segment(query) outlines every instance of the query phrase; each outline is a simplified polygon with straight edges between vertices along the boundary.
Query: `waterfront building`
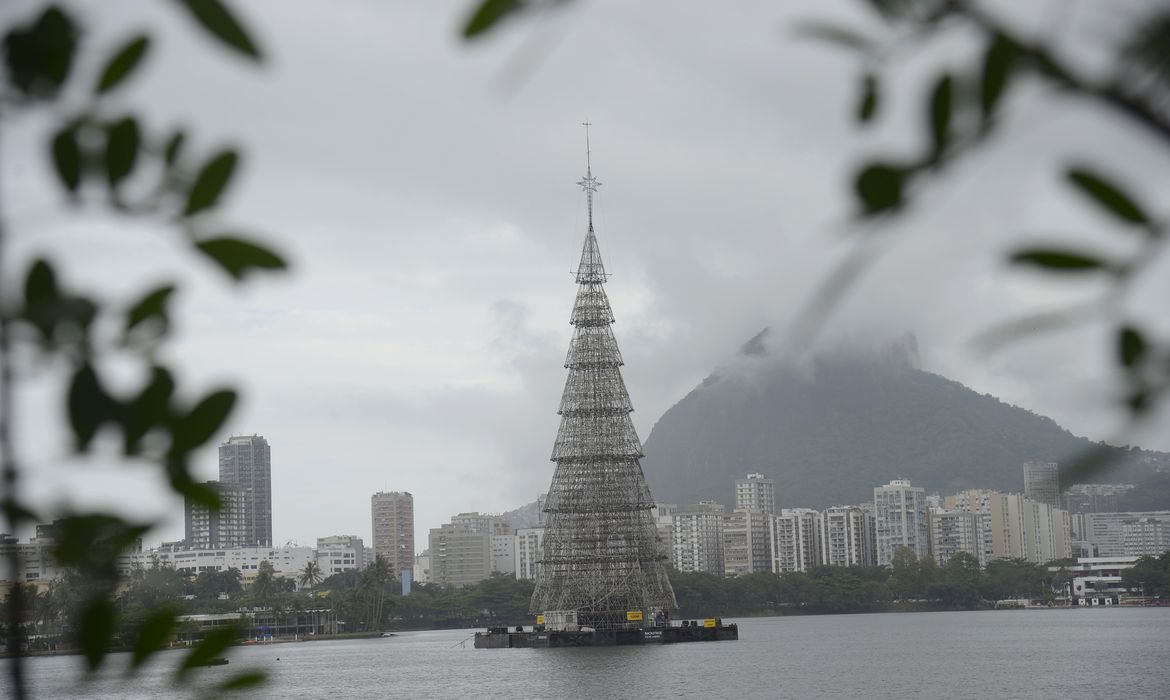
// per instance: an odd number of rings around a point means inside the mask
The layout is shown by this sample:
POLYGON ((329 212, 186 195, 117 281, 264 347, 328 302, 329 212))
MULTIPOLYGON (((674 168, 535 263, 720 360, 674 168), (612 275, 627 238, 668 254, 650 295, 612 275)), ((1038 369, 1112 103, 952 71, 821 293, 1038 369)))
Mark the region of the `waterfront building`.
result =
POLYGON ((270 446, 264 437, 254 434, 250 436, 233 436, 219 446, 219 480, 223 485, 236 487, 243 490, 241 545, 251 547, 271 547, 273 540, 272 530, 271 455, 270 446))
POLYGON ((465 512, 452 517, 450 523, 430 531, 429 546, 431 561, 430 580, 441 585, 463 586, 486 578, 494 572, 513 573, 515 568, 513 555, 515 531, 497 514, 485 514, 477 512, 465 512))
POLYGON ((38 527, 38 534, 25 542, 20 542, 17 537, 6 534, 0 534, 0 560, 4 564, 0 569, 0 581, 11 583, 14 576, 16 582, 28 584, 45 584, 64 575, 65 569, 59 566, 53 553, 57 541, 47 532, 42 532, 38 527), (20 565, 14 575, 11 569, 9 563, 15 556, 20 565))
POLYGON ((1032 501, 1046 504, 1054 508, 1060 508, 1060 492, 1058 470, 1058 462, 1027 461, 1023 464, 1024 496, 1032 501))
POLYGON ((683 572, 706 572, 722 576, 725 570, 723 551, 723 533, 725 506, 710 500, 705 500, 698 503, 685 506, 675 511, 672 517, 672 530, 673 564, 676 569, 683 572))
POLYGON ((518 529, 514 537, 514 546, 515 578, 519 580, 535 580, 539 577, 544 531, 543 527, 518 529))
POLYGON ((317 550, 316 562, 324 578, 346 571, 363 569, 367 565, 364 544, 360 537, 351 535, 336 535, 317 539, 317 550))
POLYGON ((985 565, 981 516, 977 513, 961 509, 950 510, 939 507, 932 507, 929 512, 931 539, 931 552, 938 566, 945 566, 951 557, 960 552, 970 554, 981 566, 985 565))
POLYGON ((979 517, 978 527, 980 540, 981 564, 997 559, 1023 559, 1038 563, 1070 557, 1072 552, 1070 533, 1071 524, 1067 511, 1034 501, 1019 494, 1004 493, 986 490, 968 490, 946 498, 946 507, 976 513, 979 517))
POLYGON ((1100 557, 1125 557, 1147 555, 1155 556, 1170 549, 1170 511, 1150 511, 1144 512, 1094 513, 1084 515, 1086 533, 1090 542, 1094 544, 1100 557))
POLYGON ((416 555, 413 567, 413 582, 420 584, 431 582, 431 562, 430 549, 428 548, 423 552, 416 555))
POLYGON ((515 547, 516 535, 512 534, 492 534, 490 540, 490 565, 491 573, 514 574, 516 570, 515 547))
POLYGON ((656 503, 651 511, 657 532, 659 551, 665 561, 673 561, 673 514, 677 508, 677 504, 656 503))
POLYGON ((774 573, 805 572, 821 563, 821 557, 818 527, 818 512, 811 508, 781 509, 780 514, 771 516, 769 529, 771 556, 771 568, 774 573))
POLYGON ((1116 605, 1120 602, 1120 598, 1128 593, 1147 595, 1147 591, 1141 590, 1130 592, 1122 585, 1122 572, 1136 565, 1138 556, 1116 557, 1079 557, 1075 565, 1049 566, 1047 571, 1069 575, 1069 588, 1070 604, 1082 606, 1116 605))
POLYGON ((246 547, 205 550, 175 549, 157 549, 127 553, 118 557, 117 564, 121 576, 129 576, 136 567, 149 568, 156 565, 173 568, 181 573, 197 575, 206 571, 225 571, 231 569, 239 570, 246 585, 251 583, 257 574, 261 563, 267 560, 273 567, 275 575, 297 582, 308 563, 317 561, 317 551, 312 547, 289 545, 280 547, 246 547))
MULTIPOLYGON (((413 495, 408 492, 376 492, 371 499, 372 546, 373 552, 371 559, 375 556, 381 556, 391 564, 396 576, 401 577, 401 572, 413 569, 415 553, 415 536, 413 502, 413 495)), ((422 583, 416 576, 413 581, 422 583)))
POLYGON ((855 566, 868 567, 876 564, 875 518, 872 504, 832 506, 819 514, 817 523, 820 543, 821 564, 832 566, 855 566))
POLYGON ((239 485, 213 481, 202 484, 219 495, 220 509, 212 509, 186 496, 184 500, 185 547, 189 549, 209 549, 242 547, 251 545, 250 537, 255 533, 249 526, 247 507, 250 497, 247 488, 239 485))
POLYGON ((460 587, 485 579, 491 574, 491 531, 473 528, 463 524, 452 522, 430 530, 428 539, 431 560, 430 581, 441 585, 460 587))
POLYGON ((724 571, 726 576, 736 576, 748 573, 762 573, 771 571, 771 551, 769 533, 769 516, 762 511, 745 509, 738 509, 725 516, 723 531, 724 571))
POLYGON ((753 473, 735 481, 736 499, 735 510, 749 510, 771 515, 775 513, 775 481, 759 473, 753 473))
POLYGON ((928 517, 924 488, 914 487, 909 480, 895 479, 886 485, 874 488, 875 535, 878 566, 890 566, 895 551, 901 547, 908 547, 919 560, 928 556, 930 539, 928 517))

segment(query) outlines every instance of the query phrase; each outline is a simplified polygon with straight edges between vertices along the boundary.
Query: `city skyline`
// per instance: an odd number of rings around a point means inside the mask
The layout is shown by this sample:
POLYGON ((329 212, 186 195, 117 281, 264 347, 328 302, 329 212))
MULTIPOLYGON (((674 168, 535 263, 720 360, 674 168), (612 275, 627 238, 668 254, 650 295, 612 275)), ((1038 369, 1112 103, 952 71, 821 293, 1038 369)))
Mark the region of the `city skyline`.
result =
MULTIPOLYGON (((228 432, 259 432, 281 448, 273 490, 274 538, 310 542, 323 529, 365 533, 363 502, 378 489, 412 491, 420 533, 456 511, 504 509, 530 501, 548 481, 547 436, 555 430, 569 295, 563 288, 584 209, 571 190, 579 159, 579 122, 592 120, 613 194, 596 213, 607 229, 612 298, 624 309, 620 329, 637 430, 645 438, 660 415, 766 325, 790 341, 792 323, 855 240, 848 180, 861 155, 909 135, 886 123, 873 144, 859 136, 847 115, 856 89, 855 65, 830 48, 791 37, 797 22, 826 12, 863 27, 873 19, 855 8, 749 2, 734 13, 713 13, 702 3, 579 5, 563 14, 563 40, 522 78, 511 73, 516 40, 542 29, 524 22, 500 30, 509 40, 465 47, 455 39, 463 8, 440 4, 364 4, 342 13, 308 3, 292 9, 260 1, 240 9, 270 59, 254 71, 194 40, 183 17, 167 8, 106 3, 85 18, 95 45, 115 46, 128 25, 148 24, 163 49, 120 95, 160 129, 192 124, 209 145, 239 146, 242 163, 223 216, 290 259, 290 275, 232 289, 148 227, 116 219, 80 220, 62 201, 44 159, 45 122, 34 118, 12 125, 9 154, 14 264, 31 255, 49 254, 81 287, 122 303, 148 290, 154 274, 177 278, 171 357, 192 392, 234 383, 244 391, 228 432), (318 60, 320 41, 350 47, 325 65, 318 60), (392 43, 372 27, 412 27, 392 43), (647 90, 644 65, 660 78, 647 90), (181 87, 165 76, 187 75, 181 87)), ((983 186, 995 209, 958 195, 903 222, 903 244, 880 259, 831 317, 825 344, 919 334, 925 367, 1045 415, 1094 440, 1112 438, 1119 421, 1107 391, 1113 347, 1090 328, 1034 339, 987 358, 972 355, 968 340, 994 323, 1053 306, 1065 297, 1057 289, 1000 269, 1005 248, 1020 230, 1084 229, 1088 214, 1053 174, 1084 123, 1061 112, 1041 145, 989 151, 987 158, 1020 174, 1009 186, 964 169, 950 187, 983 186)), ((121 508, 134 517, 163 519, 159 540, 180 537, 183 515, 158 474, 112 462, 95 469, 64 457, 49 388, 33 380, 18 439, 32 469, 23 485, 32 503, 121 508)), ((1140 174, 1154 157, 1138 135, 1114 132, 1089 145, 1083 155, 1140 174)), ((214 449, 192 455, 198 481, 216 478, 214 449)), ((1130 441, 1167 450, 1170 432, 1154 428, 1130 441)), ((1081 8, 1076 21, 1093 23, 1101 8, 1081 8)), ((1127 185, 1143 196, 1148 184, 1137 178, 1127 185)), ((1148 295, 1164 298, 1156 278, 1148 295)), ((0 12, 22 14, 19 1, 0 12)))

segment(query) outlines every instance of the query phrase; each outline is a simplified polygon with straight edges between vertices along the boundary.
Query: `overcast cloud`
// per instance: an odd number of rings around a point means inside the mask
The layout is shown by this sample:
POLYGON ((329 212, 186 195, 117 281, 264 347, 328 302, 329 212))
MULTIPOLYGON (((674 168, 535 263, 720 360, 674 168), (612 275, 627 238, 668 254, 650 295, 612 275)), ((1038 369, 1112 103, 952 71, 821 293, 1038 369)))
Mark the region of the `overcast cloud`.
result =
MULTIPOLYGON (((1100 440, 1114 435, 1119 416, 1108 395, 1110 345, 1096 327, 1025 342, 987 358, 971 352, 969 340, 994 323, 1085 295, 1087 290, 1005 272, 1000 260, 1017 232, 1078 236, 1102 248, 1124 250, 1128 242, 1095 213, 1068 196, 1055 172, 1072 154, 1145 179, 1131 184, 1153 201, 1170 163, 1137 133, 1114 128, 1099 114, 1032 89, 1003 136, 929 192, 932 204, 876 231, 854 231, 847 178, 863 157, 916 145, 921 61, 901 66, 895 106, 873 134, 859 134, 851 121, 857 67, 842 52, 791 37, 797 18, 833 16, 864 27, 873 23, 858 4, 844 2, 638 3, 582 0, 565 12, 517 24, 472 47, 458 42, 456 28, 470 2, 237 2, 270 59, 257 69, 215 48, 167 3, 78 3, 103 54, 133 30, 147 28, 165 37, 124 96, 156 126, 189 125, 201 150, 229 143, 246 147, 244 166, 222 218, 283 250, 295 265, 291 274, 233 287, 152 225, 67 212, 44 161, 45 121, 5 125, 2 194, 18 260, 47 251, 87 287, 127 297, 170 275, 183 279, 171 358, 192 390, 233 382, 246 392, 230 431, 263 434, 273 446, 274 538, 308 544, 331 533, 370 536, 369 496, 380 489, 414 493, 417 540, 461 510, 503 511, 530 501, 548 485, 574 288, 570 275, 585 230, 585 202, 574 182, 584 173, 584 119, 593 121, 593 170, 602 182, 595 215, 637 426, 643 440, 663 412, 765 325, 784 352, 801 343, 787 331, 816 288, 862 235, 881 237, 873 263, 826 324, 823 342, 865 344, 917 333, 925 367, 1051 417, 1075 432, 1100 440)), ((181 510, 149 469, 65 461, 50 372, 23 390, 22 446, 31 470, 25 487, 40 503, 117 504, 166 520, 154 541, 182 537, 181 510)), ((1166 332, 1167 274, 1153 269, 1133 312, 1166 332)), ((1080 33, 1105 15, 1091 6, 1066 19, 1068 40, 1095 46, 1080 33)), ((1155 426, 1141 438, 1146 447, 1170 449, 1170 439, 1155 426)), ((216 477, 212 448, 199 460, 202 477, 216 477)), ((28 2, 12 2, 0 16, 27 14, 28 2)), ((1021 19, 1039 25, 1056 1, 1021 19)), ((971 49, 959 35, 950 46, 957 58, 971 49)))

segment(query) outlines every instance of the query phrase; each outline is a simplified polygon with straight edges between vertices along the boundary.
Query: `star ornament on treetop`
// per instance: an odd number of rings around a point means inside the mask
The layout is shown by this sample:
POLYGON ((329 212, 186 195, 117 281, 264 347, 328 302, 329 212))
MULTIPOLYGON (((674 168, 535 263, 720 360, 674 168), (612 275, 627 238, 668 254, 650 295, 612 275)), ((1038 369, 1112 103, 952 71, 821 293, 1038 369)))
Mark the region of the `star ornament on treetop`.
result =
POLYGON ((583 191, 592 192, 597 192, 598 187, 602 185, 595 177, 589 174, 576 184, 582 187, 583 191))

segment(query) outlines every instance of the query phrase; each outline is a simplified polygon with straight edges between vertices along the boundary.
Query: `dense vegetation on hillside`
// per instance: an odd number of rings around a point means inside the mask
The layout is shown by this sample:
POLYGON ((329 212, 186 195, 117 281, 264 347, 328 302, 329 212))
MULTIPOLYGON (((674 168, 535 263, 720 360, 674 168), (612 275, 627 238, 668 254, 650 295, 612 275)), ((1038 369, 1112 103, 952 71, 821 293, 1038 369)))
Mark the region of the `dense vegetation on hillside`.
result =
MULTIPOLYGON (((656 500, 683 504, 709 498, 731 504, 734 479, 757 471, 775 479, 778 506, 823 507, 871 500, 873 487, 900 476, 942 494, 973 487, 1022 491, 1022 462, 1032 459, 1067 462, 1094 444, 1073 435, 1051 420, 919 369, 907 357, 844 355, 820 359, 806 367, 795 367, 756 353, 747 353, 732 366, 712 375, 662 416, 646 440, 643 467, 656 500)), ((1116 448, 1106 481, 1140 482, 1157 468, 1170 466, 1170 455, 1133 448, 1116 448)))

